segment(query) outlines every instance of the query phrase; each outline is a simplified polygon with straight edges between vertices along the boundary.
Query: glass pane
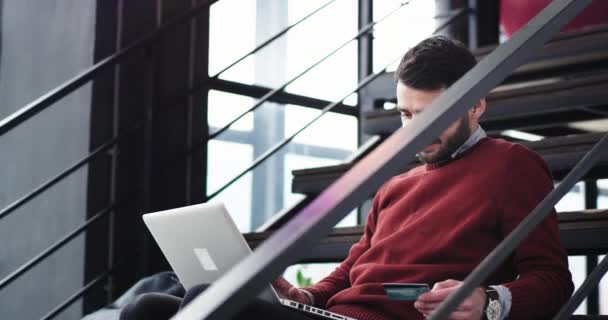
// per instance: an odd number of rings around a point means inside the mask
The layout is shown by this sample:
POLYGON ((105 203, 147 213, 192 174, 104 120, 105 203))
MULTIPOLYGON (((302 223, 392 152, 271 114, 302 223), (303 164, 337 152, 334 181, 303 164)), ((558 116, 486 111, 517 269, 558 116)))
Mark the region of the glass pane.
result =
POLYGON ((585 208, 585 203, 583 191, 584 189, 584 182, 579 182, 556 204, 555 208, 557 212, 584 210, 585 208))
MULTIPOLYGON (((256 17, 256 0, 222 0, 211 6, 210 13, 209 64, 209 74, 214 75, 221 70, 242 56, 255 47, 256 17)), ((235 80, 246 83, 250 83, 253 79, 253 65, 251 61, 245 61, 229 70, 235 80)))
MULTIPOLYGON (((333 163, 343 160, 357 148, 357 117, 327 114, 277 153, 270 157, 248 175, 248 181, 231 187, 222 193, 228 204, 233 202, 248 203, 239 212, 245 221, 238 225, 243 230, 252 230, 282 209, 298 201, 303 196, 291 194, 291 173, 296 163, 287 159, 291 155, 300 155, 309 158, 300 158, 297 164, 301 167, 312 167, 316 165, 333 163), (240 192, 234 192, 234 199, 227 195, 233 189, 243 188, 240 192), (238 198, 239 194, 247 194, 247 199, 238 198)), ((222 79, 260 85, 275 88, 309 67, 343 42, 356 34, 357 24, 357 6, 350 1, 341 0, 333 3, 282 37, 222 75, 222 79), (336 27, 327 28, 328 24, 336 27)), ((263 154, 318 115, 321 111, 292 105, 285 106, 274 103, 265 104, 233 125, 230 130, 209 144, 209 172, 208 191, 212 193, 263 154)), ((213 74, 283 28, 326 3, 328 0, 300 1, 283 1, 225 0, 212 6, 210 69, 213 74), (261 25, 255 21, 265 21, 261 25)), ((329 100, 340 99, 357 85, 356 55, 357 51, 355 41, 286 89, 292 92, 329 100)), ((257 99, 212 90, 209 94, 209 122, 212 132, 223 126, 254 104, 257 99)), ((351 225, 356 221, 356 212, 340 223, 351 225)), ((356 105, 357 95, 353 93, 347 100, 356 105)))
MULTIPOLYGON (((599 302, 600 304, 599 309, 599 313, 604 315, 608 314, 608 299, 605 298, 608 296, 608 276, 604 275, 599 285, 599 302)), ((605 255, 603 255, 598 257, 598 262, 601 262, 605 257, 605 255)))
MULTIPOLYGON (((357 42, 352 42, 342 49, 288 86, 286 89, 289 92, 334 102, 342 100, 356 89, 358 83, 356 66, 357 62, 357 42)), ((308 66, 299 66, 303 63, 296 59, 301 53, 294 56, 288 54, 288 63, 293 63, 300 67, 298 71, 293 73, 294 76, 308 68, 308 66)), ((356 93, 343 101, 351 106, 357 104, 356 93)), ((299 50, 304 48, 297 48, 299 50)))
MULTIPOLYGON (((584 182, 579 182, 557 203, 555 207, 558 212, 573 211, 585 209, 585 203, 583 189, 584 191, 584 182)), ((586 277, 586 257, 582 256, 568 256, 569 268, 572 274, 573 281, 575 286, 575 290, 578 289, 586 277)), ((574 314, 586 314, 587 310, 587 302, 586 298, 575 311, 574 314)))
MULTIPOLYGON (((293 29, 287 34, 286 43, 286 79, 291 79, 311 66, 357 34, 357 6, 350 1, 336 1, 298 27, 293 29)), ((287 87, 287 91, 322 99, 331 100, 339 100, 347 93, 353 90, 357 84, 357 67, 357 49, 356 40, 336 53, 330 58, 287 87)), ((302 10, 312 7, 309 1, 289 0, 289 19, 292 23, 302 10)), ((349 103, 353 101, 351 97, 349 103)))
MULTIPOLYGON (((608 299, 605 298, 608 297, 608 276, 604 275, 601 281, 599 286, 600 308, 600 314, 608 314, 608 299)), ((598 209, 608 209, 608 179, 597 180, 598 192, 598 209)), ((600 256, 597 261, 601 261, 605 256, 600 256)))
MULTIPOLYGON (((579 288, 586 278, 586 271, 587 261, 585 256, 568 256, 569 269, 572 274, 572 278, 575 288, 575 292, 579 288)), ((585 299, 574 312, 573 314, 577 314, 582 315, 587 314, 587 299, 585 299)))
MULTIPOLYGON (((210 127, 210 131, 212 132, 223 127, 233 120, 243 112, 250 108, 254 103, 254 99, 244 96, 219 91, 211 90, 208 96, 208 122, 210 127)), ((253 114, 250 112, 241 119, 233 124, 229 129, 236 130, 253 130, 253 114)))
MULTIPOLYGON (((334 113, 327 113, 295 138, 293 142, 341 149, 353 151, 357 149, 357 130, 358 122, 356 117, 334 113)), ((314 118, 321 112, 319 110, 291 105, 287 106, 285 118, 285 135, 287 136, 292 134, 314 118)))
MULTIPOLYGON (((209 193, 213 193, 239 173, 252 162, 253 152, 253 148, 249 145, 215 140, 211 140, 208 145, 208 171, 207 186, 209 193)), ((251 205, 251 173, 249 173, 211 200, 224 202, 240 230, 243 232, 247 232, 251 230, 251 221, 250 217, 251 205)))
MULTIPOLYGON (((435 1, 412 1, 390 17, 376 25, 374 33, 374 51, 373 58, 374 72, 380 71, 388 64, 402 55, 411 47, 432 34, 435 28, 435 1)), ((402 1, 398 0, 394 0, 384 1, 374 1, 374 20, 377 21, 388 14, 400 5, 402 1)), ((389 71, 395 71, 398 61, 389 67, 389 71)))
POLYGON ((597 180, 598 192, 598 208, 608 209, 608 179, 597 180))

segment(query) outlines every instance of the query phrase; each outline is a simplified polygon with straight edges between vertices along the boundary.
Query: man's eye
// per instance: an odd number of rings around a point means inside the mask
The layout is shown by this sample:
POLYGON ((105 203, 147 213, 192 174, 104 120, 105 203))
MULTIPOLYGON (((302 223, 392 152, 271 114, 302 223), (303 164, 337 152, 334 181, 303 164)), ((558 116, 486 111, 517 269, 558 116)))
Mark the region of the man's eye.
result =
POLYGON ((408 111, 401 111, 400 114, 401 112, 401 117, 408 118, 406 119, 411 119, 412 117, 412 113, 408 111))

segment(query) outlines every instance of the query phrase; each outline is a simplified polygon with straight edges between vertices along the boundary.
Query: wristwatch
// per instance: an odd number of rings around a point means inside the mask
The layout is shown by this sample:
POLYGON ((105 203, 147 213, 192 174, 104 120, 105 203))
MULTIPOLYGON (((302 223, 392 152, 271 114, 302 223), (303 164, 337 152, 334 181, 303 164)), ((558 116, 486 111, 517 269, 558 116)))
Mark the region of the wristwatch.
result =
POLYGON ((499 320, 502 313, 502 306, 499 300, 498 292, 494 289, 490 288, 486 288, 485 293, 486 291, 486 303, 483 311, 483 315, 484 315, 483 319, 488 320, 499 320))

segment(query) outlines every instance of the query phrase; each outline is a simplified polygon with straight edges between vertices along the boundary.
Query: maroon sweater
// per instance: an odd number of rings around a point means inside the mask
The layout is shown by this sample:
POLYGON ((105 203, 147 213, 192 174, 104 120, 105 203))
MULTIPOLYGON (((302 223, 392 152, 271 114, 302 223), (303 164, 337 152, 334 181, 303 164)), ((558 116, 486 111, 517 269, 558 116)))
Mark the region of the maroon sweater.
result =
MULTIPOLYGON (((431 287, 436 282, 450 279, 463 280, 499 242, 521 222, 553 187, 552 178, 542 158, 523 146, 500 140, 485 138, 455 160, 443 166, 424 165, 389 180, 377 193, 361 240, 350 249, 349 256, 335 271, 315 285, 306 289, 313 294, 316 304, 329 310, 363 320, 382 319, 423 319, 422 315, 413 307, 413 302, 391 301, 386 298, 381 284, 386 282, 397 283, 428 283, 431 287)), ((556 213, 552 212, 521 244, 505 263, 486 281, 486 285, 505 285, 512 292, 512 305, 509 319, 540 319, 555 313, 571 294, 573 289, 565 252, 560 242, 556 213)))

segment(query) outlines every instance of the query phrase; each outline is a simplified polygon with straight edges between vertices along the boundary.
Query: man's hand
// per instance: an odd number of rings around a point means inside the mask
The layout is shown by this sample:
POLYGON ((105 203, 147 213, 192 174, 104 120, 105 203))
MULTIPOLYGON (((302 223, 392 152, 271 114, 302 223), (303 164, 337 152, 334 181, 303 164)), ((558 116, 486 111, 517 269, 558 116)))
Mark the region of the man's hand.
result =
MULTIPOLYGON (((430 292, 420 295, 414 305, 417 310, 427 317, 445 300, 462 285, 461 281, 454 280, 450 279, 445 281, 436 283, 430 292)), ((478 288, 466 299, 462 303, 458 308, 454 310, 448 319, 451 320, 481 320, 486 299, 486 294, 484 288, 478 288)))
POLYGON ((280 296, 294 301, 306 304, 312 304, 312 302, 308 296, 308 295, 303 292, 298 288, 295 287, 282 277, 280 277, 272 282, 274 288, 280 296))

